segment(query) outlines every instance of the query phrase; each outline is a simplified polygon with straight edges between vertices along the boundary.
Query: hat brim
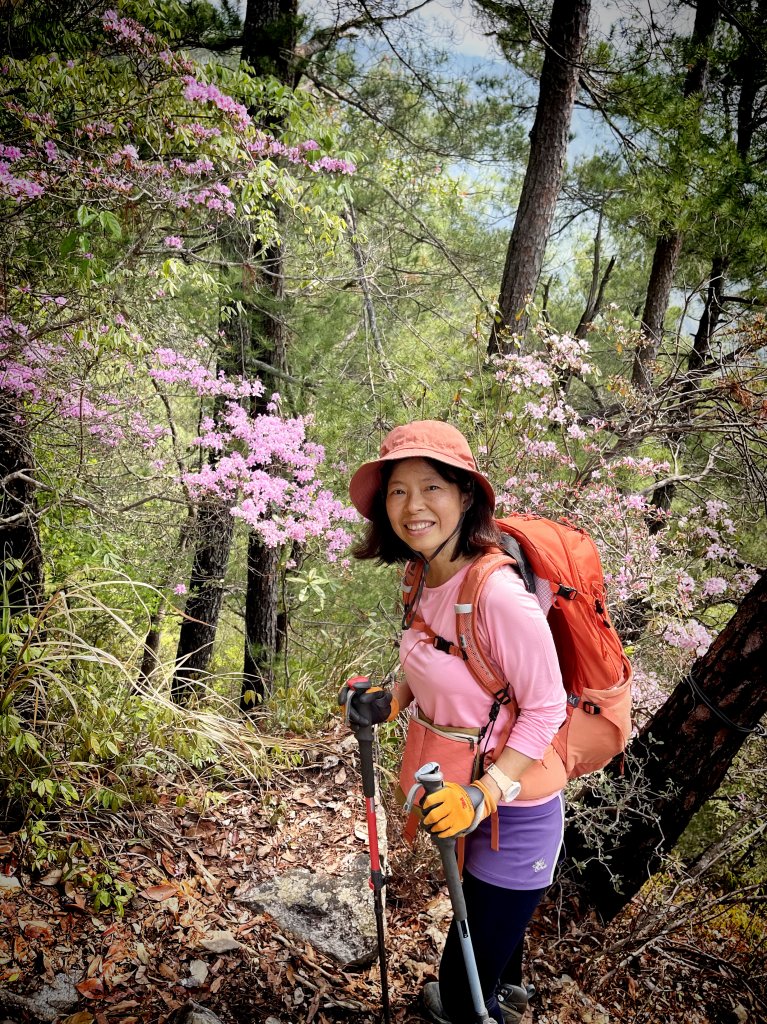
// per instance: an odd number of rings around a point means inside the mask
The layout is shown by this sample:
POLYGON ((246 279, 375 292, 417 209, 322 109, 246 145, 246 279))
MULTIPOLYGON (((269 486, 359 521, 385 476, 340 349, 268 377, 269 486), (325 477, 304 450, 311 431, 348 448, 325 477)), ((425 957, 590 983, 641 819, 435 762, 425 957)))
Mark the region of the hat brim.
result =
POLYGON ((390 461, 399 461, 409 458, 427 458, 458 469, 470 475, 483 491, 489 500, 491 509, 495 509, 496 499, 494 490, 488 479, 477 471, 469 470, 463 462, 428 448, 414 445, 400 447, 395 451, 376 460, 363 464, 353 475, 349 484, 349 492, 352 502, 363 517, 369 520, 373 518, 376 497, 381 491, 381 464, 390 461))

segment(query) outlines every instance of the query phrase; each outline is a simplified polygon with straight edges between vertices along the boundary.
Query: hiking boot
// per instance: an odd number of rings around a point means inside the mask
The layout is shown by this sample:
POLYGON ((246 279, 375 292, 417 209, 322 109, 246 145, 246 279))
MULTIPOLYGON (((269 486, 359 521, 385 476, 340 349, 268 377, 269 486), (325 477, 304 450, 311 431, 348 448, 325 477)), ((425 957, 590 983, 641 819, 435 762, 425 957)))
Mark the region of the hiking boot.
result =
POLYGON ((528 990, 521 986, 510 984, 505 984, 498 989, 497 1000, 506 1024, 519 1024, 527 1008, 528 1002, 528 990))
POLYGON ((451 1024, 450 1020, 445 1014, 442 1005, 438 982, 427 982, 424 986, 422 996, 422 1001, 428 1015, 437 1024, 451 1024))

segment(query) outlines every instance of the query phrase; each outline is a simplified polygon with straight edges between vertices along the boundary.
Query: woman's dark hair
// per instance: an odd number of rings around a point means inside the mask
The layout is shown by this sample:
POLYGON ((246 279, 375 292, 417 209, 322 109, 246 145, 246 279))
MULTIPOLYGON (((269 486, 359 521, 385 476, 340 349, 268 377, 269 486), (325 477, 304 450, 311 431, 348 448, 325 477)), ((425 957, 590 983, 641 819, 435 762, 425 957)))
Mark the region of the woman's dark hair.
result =
MULTIPOLYGON (((470 473, 430 458, 424 459, 446 482, 458 485, 462 493, 469 495, 471 499, 463 518, 451 560, 455 560, 459 555, 475 555, 500 542, 500 533, 494 521, 493 511, 486 493, 476 485, 470 473)), ((375 498, 372 517, 367 524, 362 538, 353 545, 351 552, 356 559, 376 559, 382 564, 403 563, 413 558, 414 553, 395 533, 390 523, 386 508, 386 489, 393 470, 400 460, 392 460, 381 463, 381 486, 375 498)))

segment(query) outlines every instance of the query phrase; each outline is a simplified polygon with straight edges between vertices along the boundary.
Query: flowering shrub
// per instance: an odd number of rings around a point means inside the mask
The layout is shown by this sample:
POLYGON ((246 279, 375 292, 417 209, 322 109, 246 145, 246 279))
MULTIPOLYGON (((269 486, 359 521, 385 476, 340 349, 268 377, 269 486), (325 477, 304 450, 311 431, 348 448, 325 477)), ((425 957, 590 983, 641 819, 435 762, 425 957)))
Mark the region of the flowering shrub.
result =
MULTIPOLYGON (((31 435, 52 450, 78 451, 72 470, 81 486, 91 466, 99 467, 107 449, 136 476, 164 480, 169 501, 174 487, 188 504, 214 494, 270 544, 324 537, 331 558, 348 542, 344 525, 352 515, 322 487, 317 475, 325 452, 306 438, 310 420, 282 416, 276 395, 267 414, 250 416, 250 402, 264 393, 262 382, 213 371, 190 351, 196 344, 190 324, 158 308, 189 285, 195 294, 187 306, 202 318, 232 301, 226 281, 211 275, 204 262, 217 254, 217 238, 233 218, 245 219, 254 245, 276 241, 275 203, 290 209, 308 178, 354 173, 352 161, 322 154, 316 140, 285 141, 260 128, 233 91, 247 88, 248 102, 259 107, 258 83, 237 71, 203 66, 176 52, 139 22, 108 9, 91 28, 91 49, 64 59, 55 53, 22 60, 6 58, 0 71, 0 127, 14 144, 0 144, 0 202, 5 216, 6 310, 0 322, 0 385, 10 402, 6 414, 31 435), (163 402, 168 389, 204 409, 199 431, 168 420, 163 402), (170 325, 170 339, 157 342, 170 325)), ((305 232, 316 230, 328 247, 344 229, 341 219, 319 208, 314 218, 301 209, 305 232)), ((285 97, 287 129, 296 135, 311 113, 285 97)), ((51 455, 60 473, 67 461, 51 455)), ((214 365, 215 346, 205 354, 214 365)))
MULTIPOLYGON (((756 573, 737 566, 736 526, 727 502, 714 498, 690 505, 681 516, 672 516, 650 503, 656 485, 671 474, 671 462, 657 456, 658 444, 643 451, 640 439, 631 453, 617 439, 604 414, 594 415, 592 396, 603 385, 587 341, 554 333, 548 324, 538 325, 540 343, 535 352, 519 350, 493 357, 493 403, 501 409, 497 421, 484 427, 482 451, 489 476, 504 483, 498 490, 498 513, 527 512, 556 518, 562 516, 591 533, 601 552, 612 616, 638 667, 636 683, 649 712, 658 706, 658 672, 668 678, 707 650, 721 623, 715 608, 724 603, 736 604, 756 579, 756 573)), ((611 384, 632 400, 629 386, 611 384)))

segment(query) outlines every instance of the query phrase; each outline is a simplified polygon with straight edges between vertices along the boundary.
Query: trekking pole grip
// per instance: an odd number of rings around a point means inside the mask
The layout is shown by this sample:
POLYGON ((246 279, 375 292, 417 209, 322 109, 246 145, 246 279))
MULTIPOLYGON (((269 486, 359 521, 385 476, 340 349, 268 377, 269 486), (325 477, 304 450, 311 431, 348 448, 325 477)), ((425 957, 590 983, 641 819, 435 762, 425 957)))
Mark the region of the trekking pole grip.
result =
MULTIPOLYGON (((456 837, 443 837, 432 836, 441 856, 445 878, 455 916, 460 920, 466 920, 466 906, 456 856, 456 837)), ((437 792, 444 786, 444 778, 438 762, 427 762, 414 775, 416 782, 423 787, 427 795, 437 792)))
POLYGON ((421 766, 415 773, 414 777, 416 782, 422 786, 428 796, 437 791, 444 786, 444 777, 441 771, 440 765, 436 762, 428 762, 421 766))

